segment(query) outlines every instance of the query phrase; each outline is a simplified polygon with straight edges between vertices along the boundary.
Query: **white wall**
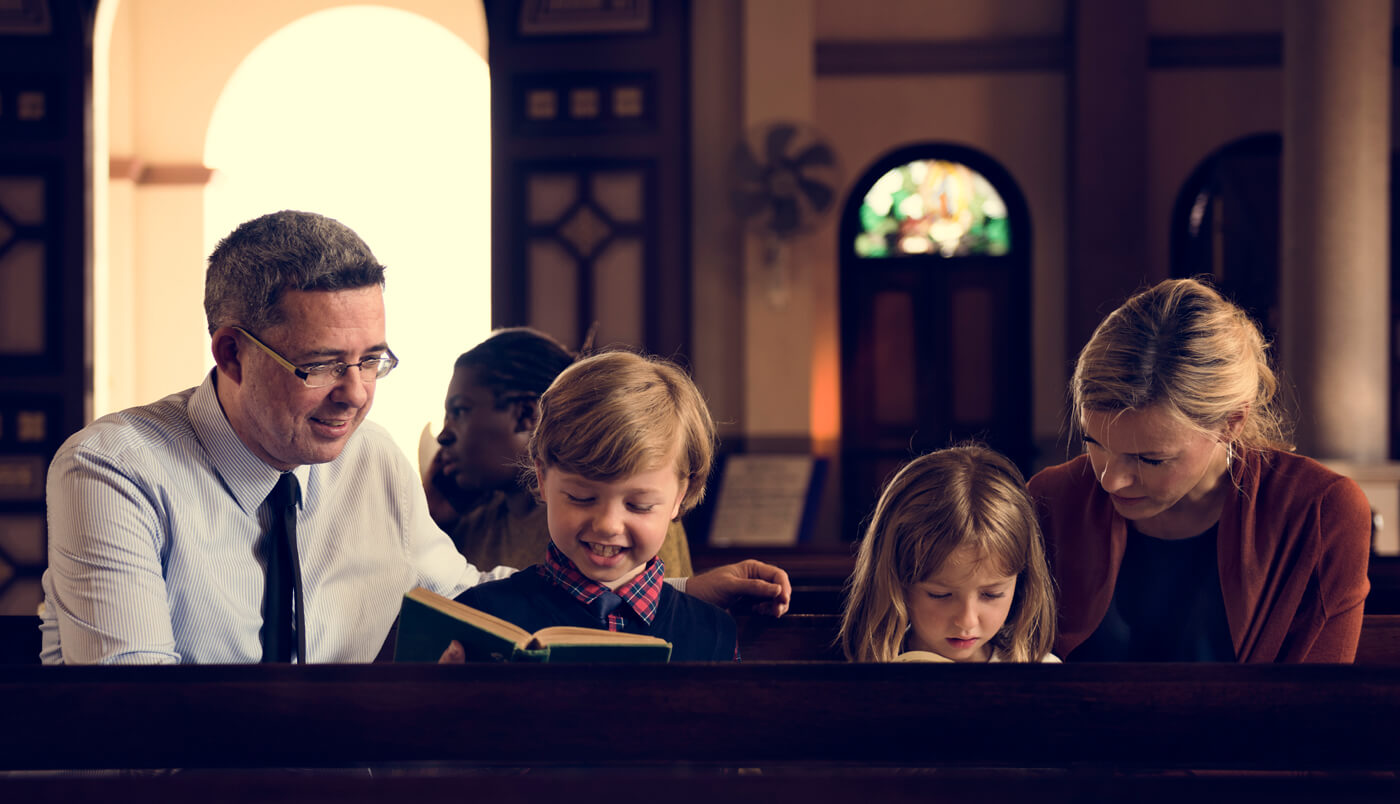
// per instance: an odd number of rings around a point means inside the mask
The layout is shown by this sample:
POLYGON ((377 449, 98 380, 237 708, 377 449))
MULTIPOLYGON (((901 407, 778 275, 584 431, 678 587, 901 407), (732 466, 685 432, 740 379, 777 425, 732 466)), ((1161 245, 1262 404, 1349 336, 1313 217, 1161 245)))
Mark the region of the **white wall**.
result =
MULTIPOLYGON (((95 101, 95 108, 106 110, 106 142, 97 143, 96 154, 109 154, 115 164, 155 167, 156 182, 117 177, 95 199, 102 225, 95 272, 95 334, 99 359, 96 414, 150 401, 198 382, 209 361, 202 306, 204 263, 208 248, 204 238, 204 158, 207 133, 216 104, 237 67, 267 37, 310 13, 353 4, 323 0, 143 0, 105 0, 100 14, 113 16, 110 42, 98 44, 97 53, 108 52, 105 77, 94 84, 111 88, 109 98, 95 101)), ((445 28, 485 58, 487 38, 482 4, 457 0, 387 0, 378 5, 416 14, 445 28)), ((440 416, 440 399, 429 402, 422 421, 440 416)), ((393 160, 393 153, 374 154, 375 160, 393 160)), ((369 49, 364 58, 372 61, 378 54, 369 49)))

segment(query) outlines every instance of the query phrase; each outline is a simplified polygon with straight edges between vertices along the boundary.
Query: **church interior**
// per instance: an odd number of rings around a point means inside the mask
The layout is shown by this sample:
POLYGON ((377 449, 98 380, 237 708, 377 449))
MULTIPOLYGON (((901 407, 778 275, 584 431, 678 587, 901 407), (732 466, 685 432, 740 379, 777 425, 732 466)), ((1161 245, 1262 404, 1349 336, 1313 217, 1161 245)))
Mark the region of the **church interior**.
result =
POLYGON ((8 368, 0 392, 0 712, 18 706, 24 727, 0 726, 0 794, 106 793, 146 799, 439 798, 473 788, 501 800, 536 800, 619 783, 658 782, 670 797, 927 800, 928 793, 1078 800, 1237 798, 1385 800, 1399 791, 1397 733, 1348 726, 1400 715, 1400 377, 1394 202, 1396 3, 1376 0, 378 0, 373 7, 323 0, 14 0, 0 3, 0 350, 8 368), (739 618, 749 666, 622 675, 657 716, 604 761, 573 762, 586 740, 532 741, 528 727, 615 682, 617 669, 540 667, 538 703, 524 704, 503 667, 435 677, 431 667, 277 668, 242 677, 227 668, 174 668, 160 726, 141 725, 144 677, 101 667, 53 689, 33 655, 46 551, 45 470, 60 444, 98 416, 196 385, 212 365, 201 302, 205 260, 215 239, 258 212, 306 204, 352 223, 388 265, 389 340, 404 364, 374 409, 416 462, 437 425, 452 359, 497 327, 534 326, 568 345, 622 345, 675 359, 693 375, 719 427, 720 464, 706 501, 686 519, 697 570, 753 556, 787 568, 797 591, 787 618, 739 618), (917 454, 973 439, 1005 453, 1026 476, 1079 454, 1065 395, 1074 359, 1104 315, 1137 291, 1169 277, 1205 277, 1260 324, 1292 398, 1298 450, 1357 480, 1373 508, 1371 593, 1358 668, 1194 668, 1178 677, 1159 669, 1021 667, 931 681, 913 668, 835 665, 830 630, 856 542, 885 479, 917 454), (290 175, 344 137, 355 145, 328 158, 320 194, 268 195, 239 162, 290 175), (94 712, 111 699, 108 739, 132 727, 145 738, 117 746, 74 736, 51 710, 94 712), (39 770, 213 767, 205 776, 60 778, 39 770), (302 52, 270 82, 247 89, 254 64, 278 49, 302 52), (282 725, 282 735, 254 746, 247 717, 282 725), (682 692, 707 683, 716 708, 686 704, 682 692), (955 738, 916 719, 959 717, 955 738), (377 762, 385 789, 370 788, 357 773, 377 762), (289 779, 247 768, 318 767, 289 779), (421 771, 435 760, 477 775, 421 771), (237 95, 243 128, 225 130, 237 95), (398 221, 378 242, 375 215, 398 221), (553 765, 559 773, 489 773, 553 765), (376 715, 403 718, 385 735, 376 715))

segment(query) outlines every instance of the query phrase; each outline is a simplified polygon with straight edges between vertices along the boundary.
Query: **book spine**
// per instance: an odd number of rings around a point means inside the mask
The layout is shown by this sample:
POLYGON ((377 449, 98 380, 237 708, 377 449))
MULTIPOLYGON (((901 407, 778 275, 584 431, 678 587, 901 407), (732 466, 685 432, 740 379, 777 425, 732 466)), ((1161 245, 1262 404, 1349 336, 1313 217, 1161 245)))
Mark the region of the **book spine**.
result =
POLYGON ((537 663, 545 663, 549 661, 550 653, 550 648, 547 646, 536 648, 516 648, 509 661, 526 663, 530 662, 537 663))

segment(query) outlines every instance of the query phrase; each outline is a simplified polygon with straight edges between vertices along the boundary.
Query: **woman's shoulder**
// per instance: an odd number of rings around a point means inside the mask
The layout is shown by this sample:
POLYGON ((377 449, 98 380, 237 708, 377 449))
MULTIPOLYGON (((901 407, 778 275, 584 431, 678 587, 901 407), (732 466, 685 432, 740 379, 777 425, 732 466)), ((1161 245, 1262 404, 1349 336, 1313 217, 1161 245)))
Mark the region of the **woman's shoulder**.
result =
POLYGON ((1068 461, 1042 469, 1034 474, 1028 482, 1028 488, 1033 496, 1059 495, 1074 488, 1082 488, 1091 489, 1097 485, 1087 455, 1080 455, 1068 461))
POLYGON ((1252 456, 1242 485, 1244 505, 1250 507, 1261 517, 1276 518, 1280 521, 1299 520, 1315 515, 1324 516, 1333 526, 1329 530, 1339 532, 1343 530, 1369 533, 1371 518, 1370 502, 1356 481, 1308 457, 1289 452, 1275 450, 1252 456))
POLYGON ((1280 450, 1266 450, 1251 460, 1250 466, 1257 474, 1257 486, 1262 496, 1286 496, 1301 500, 1307 500, 1326 495, 1340 495, 1344 497, 1355 497, 1364 501, 1364 495, 1353 479, 1307 456, 1280 450))

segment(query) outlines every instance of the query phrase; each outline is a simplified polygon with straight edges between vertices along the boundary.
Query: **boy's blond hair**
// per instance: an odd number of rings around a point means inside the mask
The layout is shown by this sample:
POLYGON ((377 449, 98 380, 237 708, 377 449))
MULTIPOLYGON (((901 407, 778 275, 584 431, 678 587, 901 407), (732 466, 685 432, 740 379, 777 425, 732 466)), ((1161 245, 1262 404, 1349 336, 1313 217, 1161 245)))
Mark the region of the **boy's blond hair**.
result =
POLYGON ((665 359, 623 351, 607 351, 584 357, 565 369, 541 396, 539 422, 529 442, 526 475, 529 485, 538 493, 539 479, 533 467, 556 467, 564 471, 607 482, 659 467, 674 460, 679 478, 687 484, 679 513, 686 513, 701 501, 711 469, 716 442, 715 424, 698 388, 682 369, 665 359))
POLYGON ((961 445, 917 457, 898 472, 883 490, 859 550, 855 568, 847 587, 847 598, 838 640, 848 661, 891 662, 901 651, 910 619, 905 592, 940 570, 949 556, 965 545, 1006 574, 1017 576, 1017 586, 1005 625, 990 641, 992 649, 1007 661, 1039 662, 1050 652, 1056 631, 1053 585, 1035 512, 1020 471, 1003 455, 979 445, 961 445))

